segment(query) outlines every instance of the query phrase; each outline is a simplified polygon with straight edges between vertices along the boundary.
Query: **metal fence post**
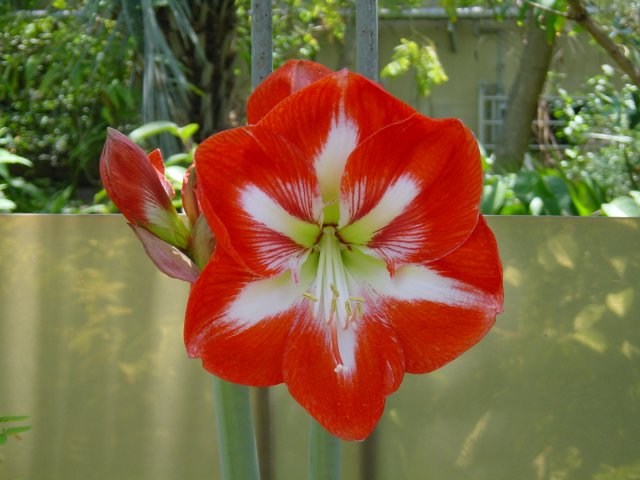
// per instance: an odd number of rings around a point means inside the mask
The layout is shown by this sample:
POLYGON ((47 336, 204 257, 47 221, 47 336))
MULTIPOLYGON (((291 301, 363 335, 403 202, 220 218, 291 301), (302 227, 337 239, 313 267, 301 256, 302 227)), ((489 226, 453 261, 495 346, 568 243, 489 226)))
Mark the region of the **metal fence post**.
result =
POLYGON ((272 19, 271 0, 251 0, 251 38, 252 42, 251 47, 252 63, 251 67, 252 77, 252 87, 255 88, 259 84, 271 73, 273 66, 272 58, 273 48, 272 19))
POLYGON ((378 81, 378 0, 356 0, 356 71, 374 81, 378 81))
MULTIPOLYGON (((273 71, 273 36, 271 0, 251 0, 251 70, 252 88, 254 89, 273 71)), ((273 465, 274 451, 271 416, 270 393, 268 387, 255 388, 255 398, 256 436, 259 460, 261 480, 271 480, 273 476, 273 465)))

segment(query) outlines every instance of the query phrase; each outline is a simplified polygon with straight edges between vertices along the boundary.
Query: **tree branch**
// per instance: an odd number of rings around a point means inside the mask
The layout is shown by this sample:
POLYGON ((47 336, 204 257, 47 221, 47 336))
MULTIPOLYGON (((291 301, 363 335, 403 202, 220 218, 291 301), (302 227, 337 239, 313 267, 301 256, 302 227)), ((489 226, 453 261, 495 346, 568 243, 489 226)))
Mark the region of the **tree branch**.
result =
POLYGON ((635 85, 640 87, 640 70, 625 54, 621 46, 614 42, 600 26, 591 17, 587 11, 581 0, 568 0, 569 12, 568 17, 583 27, 592 37, 610 56, 615 61, 619 68, 627 74, 635 85))

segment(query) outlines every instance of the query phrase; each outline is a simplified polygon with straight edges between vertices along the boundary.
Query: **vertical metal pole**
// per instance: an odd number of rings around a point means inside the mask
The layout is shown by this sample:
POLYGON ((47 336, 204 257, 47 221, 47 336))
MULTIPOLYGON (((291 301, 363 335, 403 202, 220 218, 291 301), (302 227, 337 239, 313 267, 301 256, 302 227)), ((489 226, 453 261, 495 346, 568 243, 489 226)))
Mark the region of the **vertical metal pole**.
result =
POLYGON ((270 0, 251 0, 251 33, 252 45, 251 49, 252 57, 252 87, 254 88, 264 80, 271 72, 273 67, 272 58, 273 47, 272 38, 272 13, 270 0))
POLYGON ((372 80, 377 81, 378 79, 378 0, 356 0, 356 71, 372 80))
MULTIPOLYGON (((356 71, 374 81, 378 81, 378 4, 377 0, 356 0, 356 71)), ((360 444, 360 478, 364 480, 375 480, 377 476, 377 467, 376 463, 378 442, 375 430, 365 441, 360 444)))
MULTIPOLYGON (((252 59, 251 66, 252 88, 254 89, 272 72, 273 66, 272 58, 273 48, 273 36, 271 0, 251 0, 251 51, 252 59)), ((269 388, 256 388, 255 394, 256 432, 261 480, 271 480, 273 471, 273 453, 274 447, 272 442, 270 396, 269 388)))

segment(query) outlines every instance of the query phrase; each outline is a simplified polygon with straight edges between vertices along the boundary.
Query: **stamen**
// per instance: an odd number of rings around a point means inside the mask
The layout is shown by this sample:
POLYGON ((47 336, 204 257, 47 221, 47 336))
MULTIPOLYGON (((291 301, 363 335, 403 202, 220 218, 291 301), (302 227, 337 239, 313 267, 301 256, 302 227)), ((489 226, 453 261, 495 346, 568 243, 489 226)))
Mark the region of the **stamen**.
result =
MULTIPOLYGON (((340 349, 340 335, 350 335, 348 331, 363 314, 363 305, 365 301, 364 297, 350 295, 350 288, 353 288, 353 279, 344 262, 343 253, 346 248, 337 235, 336 227, 329 225, 325 225, 317 244, 313 248, 318 253, 315 277, 315 284, 310 291, 303 293, 304 298, 310 300, 310 306, 316 319, 326 325, 329 330, 330 346, 336 366, 334 371, 338 373, 348 371, 349 367, 345 366, 340 349)), ((343 349, 352 342, 348 341, 342 345, 343 349)))
POLYGON ((349 301, 345 301, 344 304, 346 312, 345 320, 343 323, 343 330, 347 330, 351 321, 352 321, 355 315, 352 309, 349 301))
MULTIPOLYGON (((357 316, 358 318, 358 309, 356 306, 356 311, 355 309, 349 319, 352 324, 354 324, 356 321, 357 316)), ((361 311, 361 308, 360 309, 361 311)))
POLYGON ((329 326, 332 327, 333 325, 334 318, 335 314, 335 309, 332 309, 330 312, 329 316, 326 321, 329 326))

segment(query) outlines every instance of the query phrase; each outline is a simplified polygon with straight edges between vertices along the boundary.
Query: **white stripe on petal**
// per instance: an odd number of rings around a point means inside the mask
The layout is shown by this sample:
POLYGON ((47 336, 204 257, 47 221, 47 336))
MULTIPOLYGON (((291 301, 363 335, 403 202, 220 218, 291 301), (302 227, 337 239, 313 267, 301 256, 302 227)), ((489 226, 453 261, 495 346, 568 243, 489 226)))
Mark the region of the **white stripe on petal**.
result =
MULTIPOLYGON (((417 183, 409 175, 404 175, 391 185, 385 192, 376 206, 358 220, 340 230, 341 237, 350 243, 364 245, 379 231, 388 225, 403 212, 420 193, 417 183)), ((347 205, 359 205, 344 198, 341 202, 341 218, 345 224, 353 214, 353 212, 347 212, 347 205)), ((363 196, 364 186, 356 185, 353 195, 363 196)), ((361 183, 366 183, 366 179, 362 179, 361 183)))
POLYGON ((225 315, 226 319, 239 327, 246 328, 254 325, 263 320, 288 310, 304 299, 302 295, 305 290, 303 286, 292 281, 291 272, 287 271, 277 276, 248 283, 239 293, 229 306, 225 315))
POLYGON ((480 307, 488 302, 487 298, 472 287, 460 281, 441 275, 436 271, 425 266, 411 264, 402 266, 395 271, 392 277, 383 262, 354 249, 344 254, 345 264, 354 279, 364 291, 369 290, 368 294, 372 296, 382 296, 404 301, 427 301, 466 308, 480 307))
POLYGON ((383 281, 375 286, 376 290, 381 294, 404 300, 424 300, 442 304, 464 307, 478 306, 480 302, 484 304, 483 298, 465 284, 454 279, 442 276, 435 271, 424 266, 412 265, 404 265, 398 269, 392 278, 387 271, 383 281))
POLYGON ((268 228, 284 235, 288 237, 298 244, 307 247, 311 247, 315 242, 320 232, 320 226, 306 222, 292 215, 276 202, 266 193, 254 185, 250 185, 241 192, 241 204, 243 209, 253 220, 264 225, 268 228))
POLYGON ((355 356, 357 344, 356 343, 356 334, 355 330, 359 327, 353 326, 345 330, 338 326, 337 335, 338 333, 338 345, 343 367, 347 370, 337 369, 342 371, 345 373, 352 372, 355 367, 355 356))
POLYGON ((358 139, 358 129, 356 124, 351 119, 347 118, 342 110, 339 114, 333 121, 326 140, 315 160, 315 169, 323 202, 326 204, 330 202, 337 202, 339 198, 339 192, 341 179, 343 175, 347 159, 356 147, 358 139))

